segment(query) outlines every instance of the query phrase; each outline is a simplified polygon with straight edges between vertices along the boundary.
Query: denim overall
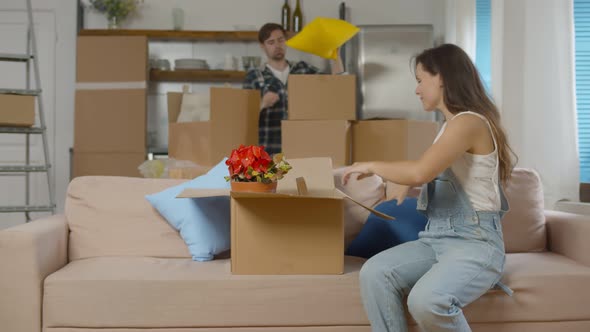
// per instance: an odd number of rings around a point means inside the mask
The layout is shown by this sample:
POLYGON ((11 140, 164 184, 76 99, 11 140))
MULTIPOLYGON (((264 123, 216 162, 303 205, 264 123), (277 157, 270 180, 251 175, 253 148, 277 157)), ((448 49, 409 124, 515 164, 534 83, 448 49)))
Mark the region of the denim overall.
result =
POLYGON ((461 309, 484 294, 491 288, 498 286, 511 296, 513 291, 499 282, 503 271, 505 256, 501 219, 509 207, 500 186, 501 211, 475 211, 470 201, 453 172, 449 167, 435 179, 424 185, 416 208, 427 215, 428 221, 424 231, 420 232, 418 240, 405 243, 375 255, 365 263, 360 272, 361 292, 365 309, 374 332, 404 332, 408 330, 403 302, 406 295, 409 312, 423 331, 443 331, 464 332, 471 331, 461 309))

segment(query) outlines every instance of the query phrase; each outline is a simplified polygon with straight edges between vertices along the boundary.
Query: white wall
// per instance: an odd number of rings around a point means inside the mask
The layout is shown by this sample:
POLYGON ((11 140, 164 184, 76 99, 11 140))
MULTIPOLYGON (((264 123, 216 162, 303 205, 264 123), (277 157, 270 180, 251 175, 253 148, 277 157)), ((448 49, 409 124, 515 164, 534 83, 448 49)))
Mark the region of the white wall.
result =
MULTIPOLYGON (((172 8, 177 7, 183 8, 185 15, 185 30, 222 30, 233 29, 233 25, 253 25, 258 29, 264 22, 280 22, 280 13, 283 2, 275 0, 250 0, 246 1, 226 0, 175 0, 171 1, 151 0, 145 0, 137 15, 125 24, 128 28, 172 29, 172 8)), ((350 21, 355 24, 435 24, 435 35, 442 36, 444 29, 444 15, 445 1, 435 0, 349 0, 345 2, 350 11, 350 21)), ((338 7, 342 0, 323 0, 319 1, 301 0, 305 23, 317 16, 330 17, 338 17, 338 7)), ((87 20, 87 28, 100 28, 106 26, 106 19, 94 13, 89 13, 87 20)), ((293 11, 296 1, 289 0, 293 11)))
MULTIPOLYGON (((41 67, 40 69, 43 88, 43 98, 47 117, 50 160, 55 181, 55 190, 59 212, 63 210, 64 196, 69 180, 69 150, 73 141, 73 123, 75 64, 76 10, 76 0, 33 0, 34 18, 36 22, 41 67)), ((23 52, 21 45, 25 45, 24 35, 18 33, 13 35, 5 32, 10 29, 15 32, 26 31, 26 21, 25 0, 1 0, 0 5, 0 13, 5 17, 0 28, 0 52, 23 52)), ((0 190, 1 204, 24 204, 24 182, 2 178, 0 180, 0 190)), ((15 144, 18 138, 1 135, 0 142, 1 163, 23 163, 24 147, 21 143, 15 144)), ((47 186, 44 174, 33 174, 32 181, 35 185, 31 196, 34 204, 47 203, 47 186)), ((17 84, 23 81, 23 71, 14 67, 9 71, 3 70, 2 82, 4 87, 8 87, 7 82, 17 84)), ((0 228, 23 222, 24 214, 0 214, 0 228)), ((42 162, 41 141, 38 136, 33 138, 32 162, 37 163, 42 162)))

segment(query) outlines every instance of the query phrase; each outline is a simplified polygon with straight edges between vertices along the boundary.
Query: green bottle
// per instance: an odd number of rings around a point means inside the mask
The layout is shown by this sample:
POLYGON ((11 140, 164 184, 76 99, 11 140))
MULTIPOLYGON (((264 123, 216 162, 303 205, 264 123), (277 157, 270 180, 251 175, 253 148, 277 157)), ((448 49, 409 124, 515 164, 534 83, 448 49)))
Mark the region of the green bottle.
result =
POLYGON ((287 0, 285 0, 284 4, 282 7, 281 22, 282 26, 286 31, 290 31, 291 25, 291 10, 287 0))
POLYGON ((299 0, 297 0, 296 5, 293 16, 293 31, 297 33, 300 32, 303 27, 303 18, 299 0))

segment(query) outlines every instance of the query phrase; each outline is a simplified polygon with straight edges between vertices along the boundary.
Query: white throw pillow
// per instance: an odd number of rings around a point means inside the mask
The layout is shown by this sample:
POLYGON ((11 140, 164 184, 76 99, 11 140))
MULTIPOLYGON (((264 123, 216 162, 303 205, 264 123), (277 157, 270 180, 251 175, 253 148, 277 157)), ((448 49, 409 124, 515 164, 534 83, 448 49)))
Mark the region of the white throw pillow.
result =
MULTIPOLYGON (((336 188, 340 190, 362 204, 372 208, 385 199, 385 185, 381 177, 375 175, 358 180, 351 178, 345 187, 342 184, 342 177, 345 167, 333 170, 333 172, 336 188)), ((346 199, 344 204, 345 249, 360 232, 368 217, 370 212, 362 207, 346 199)))

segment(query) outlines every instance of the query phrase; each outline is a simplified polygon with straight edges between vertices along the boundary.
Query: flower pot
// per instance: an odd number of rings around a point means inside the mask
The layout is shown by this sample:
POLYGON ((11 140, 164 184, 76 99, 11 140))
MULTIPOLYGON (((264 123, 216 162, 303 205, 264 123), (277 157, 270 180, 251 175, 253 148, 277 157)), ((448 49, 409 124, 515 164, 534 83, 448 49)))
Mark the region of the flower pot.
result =
POLYGON ((271 193, 276 192, 277 182, 273 182, 268 184, 256 182, 241 182, 231 181, 231 190, 235 192, 252 192, 267 193, 271 193))

